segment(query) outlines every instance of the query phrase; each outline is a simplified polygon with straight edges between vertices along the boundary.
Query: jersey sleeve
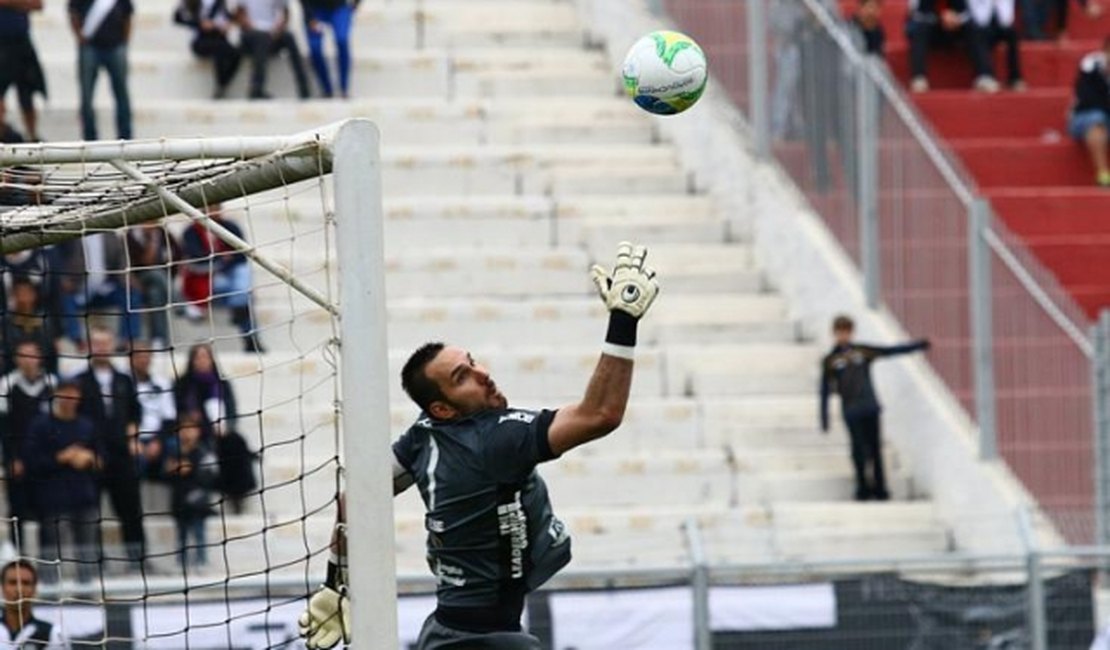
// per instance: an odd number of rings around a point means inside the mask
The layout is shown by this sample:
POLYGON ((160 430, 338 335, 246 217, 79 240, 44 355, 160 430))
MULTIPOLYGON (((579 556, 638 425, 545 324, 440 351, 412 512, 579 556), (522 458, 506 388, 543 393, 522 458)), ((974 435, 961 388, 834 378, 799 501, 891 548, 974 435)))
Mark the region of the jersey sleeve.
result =
POLYGON ((543 410, 538 412, 522 410, 510 410, 501 415, 498 422, 488 433, 484 448, 487 470, 499 482, 510 483, 520 481, 527 477, 538 464, 558 457, 551 449, 548 433, 556 411, 543 410))
POLYGON ((400 466, 406 471, 411 473, 413 465, 416 459, 416 451, 414 447, 412 431, 413 430, 409 429, 393 443, 392 448, 395 459, 400 466))

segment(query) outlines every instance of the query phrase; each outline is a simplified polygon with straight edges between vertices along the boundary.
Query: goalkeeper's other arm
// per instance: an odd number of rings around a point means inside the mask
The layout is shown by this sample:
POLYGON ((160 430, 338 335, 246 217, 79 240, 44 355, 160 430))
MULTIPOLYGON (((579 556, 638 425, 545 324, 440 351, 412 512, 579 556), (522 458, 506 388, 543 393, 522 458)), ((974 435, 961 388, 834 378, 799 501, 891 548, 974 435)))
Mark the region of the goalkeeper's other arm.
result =
MULTIPOLYGON (((339 494, 336 522, 331 543, 332 556, 329 560, 324 584, 310 597, 308 606, 299 621, 299 630, 309 650, 333 648, 341 638, 346 645, 350 643, 349 599, 346 593, 347 577, 345 519, 345 494, 339 494)), ((394 495, 398 494, 415 484, 412 475, 394 459, 393 466, 394 495)))
POLYGON ((346 593, 346 546, 345 523, 345 495, 341 493, 339 497, 336 522, 331 543, 332 554, 328 561, 327 572, 324 584, 309 598, 308 605, 298 621, 299 632, 306 642, 306 647, 310 650, 325 650, 335 647, 341 639, 346 645, 350 643, 349 599, 346 593))

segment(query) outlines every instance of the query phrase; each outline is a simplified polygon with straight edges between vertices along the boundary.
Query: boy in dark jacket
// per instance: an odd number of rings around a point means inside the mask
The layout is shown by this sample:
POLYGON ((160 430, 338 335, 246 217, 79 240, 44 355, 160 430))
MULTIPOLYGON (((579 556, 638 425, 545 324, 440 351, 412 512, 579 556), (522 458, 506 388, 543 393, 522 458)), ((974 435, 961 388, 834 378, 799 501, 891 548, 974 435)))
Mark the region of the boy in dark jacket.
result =
POLYGON ((833 333, 837 343, 830 353, 822 360, 820 392, 820 414, 822 431, 827 433, 829 427, 828 414, 828 398, 834 390, 840 395, 842 414, 850 434, 852 458, 856 477, 856 500, 889 500, 889 495, 884 472, 881 446, 880 419, 881 408, 870 375, 870 363, 880 358, 929 349, 930 343, 924 339, 897 346, 885 347, 853 343, 854 323, 848 316, 838 316, 833 322, 833 333))

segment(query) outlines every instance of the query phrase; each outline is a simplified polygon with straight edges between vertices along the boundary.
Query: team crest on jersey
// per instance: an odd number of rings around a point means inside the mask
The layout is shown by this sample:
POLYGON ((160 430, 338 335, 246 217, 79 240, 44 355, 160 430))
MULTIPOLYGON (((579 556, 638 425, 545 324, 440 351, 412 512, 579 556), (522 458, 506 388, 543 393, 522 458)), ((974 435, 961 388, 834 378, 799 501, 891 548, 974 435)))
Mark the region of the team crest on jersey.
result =
POLYGON ((513 420, 528 424, 532 423, 536 417, 534 413, 522 411, 514 411, 499 417, 498 424, 513 420))

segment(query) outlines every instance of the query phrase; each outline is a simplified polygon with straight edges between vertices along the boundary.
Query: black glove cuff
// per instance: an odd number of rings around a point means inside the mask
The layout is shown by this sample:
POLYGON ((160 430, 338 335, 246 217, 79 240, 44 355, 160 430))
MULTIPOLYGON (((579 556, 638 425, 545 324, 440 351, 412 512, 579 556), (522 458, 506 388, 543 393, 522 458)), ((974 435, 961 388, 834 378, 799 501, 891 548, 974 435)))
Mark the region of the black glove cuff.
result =
POLYGON ((335 562, 329 561, 327 565, 327 571, 324 585, 329 588, 338 591, 342 585, 341 582, 341 578, 342 568, 335 562))
POLYGON ((638 320, 628 313, 618 309, 613 309, 610 314, 608 329, 605 340, 606 343, 622 346, 632 347, 636 345, 638 320))

